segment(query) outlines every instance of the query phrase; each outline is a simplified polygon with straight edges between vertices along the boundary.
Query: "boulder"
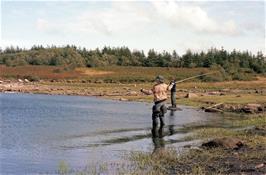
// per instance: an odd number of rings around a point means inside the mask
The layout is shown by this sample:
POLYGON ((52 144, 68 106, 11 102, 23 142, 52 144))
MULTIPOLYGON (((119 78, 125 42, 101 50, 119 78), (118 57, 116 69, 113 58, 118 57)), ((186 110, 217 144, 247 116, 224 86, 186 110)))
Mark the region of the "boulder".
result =
POLYGON ((212 148, 219 147, 230 149, 238 149, 242 147, 243 145, 244 147, 244 145, 243 141, 237 138, 233 138, 225 137, 224 138, 220 138, 214 139, 205 143, 202 144, 202 147, 208 148, 212 148))
POLYGON ((188 94, 184 97, 187 98, 191 98, 198 97, 198 95, 194 93, 186 93, 188 94))
POLYGON ((263 106, 260 104, 249 104, 245 105, 242 109, 245 113, 255 113, 263 111, 263 106))
POLYGON ((266 163, 262 163, 255 166, 256 169, 263 168, 266 164, 266 163))

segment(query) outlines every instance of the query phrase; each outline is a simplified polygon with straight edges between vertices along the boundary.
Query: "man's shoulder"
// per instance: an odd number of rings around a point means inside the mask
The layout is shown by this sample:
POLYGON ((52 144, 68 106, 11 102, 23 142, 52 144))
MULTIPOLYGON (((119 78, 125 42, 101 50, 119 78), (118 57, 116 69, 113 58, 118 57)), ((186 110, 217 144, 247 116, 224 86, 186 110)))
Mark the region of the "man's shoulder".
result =
POLYGON ((165 83, 159 83, 161 84, 156 84, 152 87, 167 87, 169 86, 165 83))
POLYGON ((166 83, 162 83, 162 86, 167 87, 168 85, 166 83))

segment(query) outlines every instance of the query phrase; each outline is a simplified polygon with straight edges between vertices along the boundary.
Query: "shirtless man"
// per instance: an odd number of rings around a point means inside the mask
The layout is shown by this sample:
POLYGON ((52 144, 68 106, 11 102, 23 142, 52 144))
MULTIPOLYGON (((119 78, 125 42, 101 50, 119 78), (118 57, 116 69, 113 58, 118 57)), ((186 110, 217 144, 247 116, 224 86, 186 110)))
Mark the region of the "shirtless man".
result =
POLYGON ((161 129, 164 125, 164 115, 167 111, 167 107, 165 105, 167 98, 167 91, 171 90, 174 84, 172 81, 170 85, 165 84, 163 76, 159 75, 160 76, 157 76, 155 80, 156 84, 154 85, 152 89, 148 90, 142 89, 141 90, 144 94, 149 95, 153 94, 154 96, 154 105, 152 109, 152 114, 153 128, 156 128, 158 124, 158 117, 160 120, 160 127, 161 129))

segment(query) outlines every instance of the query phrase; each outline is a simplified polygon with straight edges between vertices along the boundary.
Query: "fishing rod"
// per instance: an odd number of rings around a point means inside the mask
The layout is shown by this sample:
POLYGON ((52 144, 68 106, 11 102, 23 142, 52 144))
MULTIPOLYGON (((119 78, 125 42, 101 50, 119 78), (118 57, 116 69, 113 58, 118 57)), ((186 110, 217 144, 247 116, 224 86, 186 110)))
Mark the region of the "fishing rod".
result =
POLYGON ((218 72, 220 71, 214 71, 216 72, 211 72, 207 73, 194 76, 186 78, 182 80, 176 81, 173 83, 179 83, 192 79, 203 76, 213 74, 218 72))
POLYGON ((194 76, 186 78, 182 80, 176 81, 171 81, 172 86, 173 85, 171 89, 171 106, 170 106, 166 109, 171 110, 173 116, 173 111, 180 110, 182 109, 178 108, 177 109, 176 102, 176 84, 179 83, 192 79, 203 76, 213 74, 218 72, 220 71, 214 71, 216 72, 211 72, 207 73, 194 76))

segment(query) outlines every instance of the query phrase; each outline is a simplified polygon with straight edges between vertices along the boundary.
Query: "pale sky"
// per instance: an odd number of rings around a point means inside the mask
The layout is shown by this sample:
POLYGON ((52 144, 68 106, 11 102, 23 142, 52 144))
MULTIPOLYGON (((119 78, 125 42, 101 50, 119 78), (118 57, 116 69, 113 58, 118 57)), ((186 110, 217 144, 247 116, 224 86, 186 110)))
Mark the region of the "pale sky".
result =
POLYGON ((236 49, 239 50, 248 50, 254 53, 261 50, 265 55, 265 32, 266 28, 265 9, 265 1, 159 1, 72 1, 13 1, 1 0, 1 48, 12 45, 29 48, 34 44, 51 45, 56 45, 60 46, 68 44, 72 44, 90 49, 101 48, 105 46, 117 47, 118 46, 127 46, 131 49, 147 50, 153 48, 158 51, 169 51, 176 50, 178 54, 182 54, 188 49, 195 51, 206 50, 211 47, 224 48, 228 50, 236 49))

